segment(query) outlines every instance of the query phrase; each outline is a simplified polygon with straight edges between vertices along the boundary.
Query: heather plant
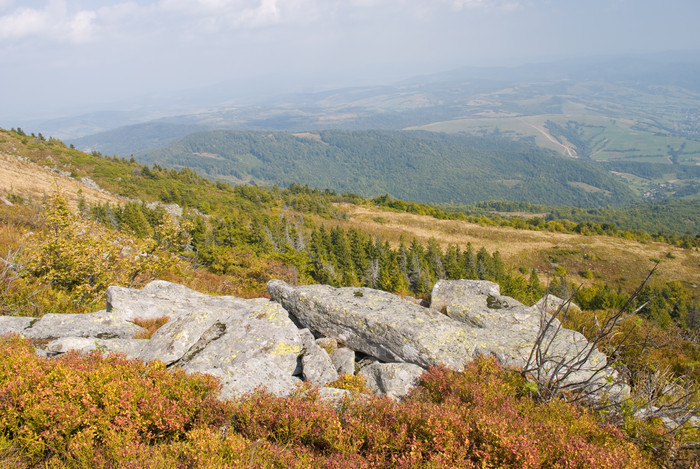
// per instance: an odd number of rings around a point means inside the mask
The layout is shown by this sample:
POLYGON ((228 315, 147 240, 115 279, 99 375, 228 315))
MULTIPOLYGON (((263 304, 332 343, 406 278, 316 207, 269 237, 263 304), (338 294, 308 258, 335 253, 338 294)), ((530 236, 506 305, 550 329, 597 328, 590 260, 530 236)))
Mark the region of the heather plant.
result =
POLYGON ((236 410, 234 421, 238 430, 251 439, 259 439, 292 446, 302 444, 324 457, 332 453, 360 455, 371 467, 648 467, 654 465, 633 443, 625 441, 620 430, 610 426, 601 426, 597 417, 585 409, 557 400, 539 405, 522 392, 522 381, 518 376, 507 376, 493 359, 480 359, 468 366, 463 374, 440 368, 432 368, 423 376, 421 384, 405 402, 396 403, 385 397, 343 401, 334 413, 307 392, 282 400, 259 392, 248 401, 244 400, 236 410))
POLYGON ((168 322, 170 318, 167 316, 161 316, 157 318, 147 319, 135 318, 132 322, 137 325, 145 329, 146 330, 142 332, 135 337, 137 339, 150 339, 157 330, 168 322))
POLYGON ((372 394, 372 391, 367 386, 363 376, 345 373, 339 376, 336 380, 329 383, 326 386, 355 392, 365 394, 372 394))
POLYGON ((48 360, 38 358, 29 342, 14 336, 0 338, 0 449, 3 460, 16 456, 28 466, 44 461, 57 460, 69 463, 109 457, 129 461, 129 454, 142 452, 142 446, 183 439, 189 431, 201 425, 223 424, 227 416, 226 405, 215 399, 220 385, 208 375, 187 375, 183 372, 170 371, 160 362, 142 363, 114 355, 103 357, 98 351, 86 356, 71 352, 58 359, 48 360))
POLYGON ((541 405, 524 394, 520 377, 507 373, 492 359, 482 358, 468 365, 463 373, 433 367, 422 378, 421 383, 405 401, 398 403, 385 397, 347 398, 333 405, 321 401, 318 388, 304 386, 284 399, 258 390, 236 401, 222 402, 215 399, 219 386, 212 377, 166 369, 162 362, 144 363, 113 355, 69 353, 58 359, 39 358, 26 340, 13 336, 0 339, 0 465, 19 467, 356 467, 360 468, 379 467, 524 467, 653 467, 654 463, 612 426, 601 426, 598 417, 582 408, 557 400, 541 405))

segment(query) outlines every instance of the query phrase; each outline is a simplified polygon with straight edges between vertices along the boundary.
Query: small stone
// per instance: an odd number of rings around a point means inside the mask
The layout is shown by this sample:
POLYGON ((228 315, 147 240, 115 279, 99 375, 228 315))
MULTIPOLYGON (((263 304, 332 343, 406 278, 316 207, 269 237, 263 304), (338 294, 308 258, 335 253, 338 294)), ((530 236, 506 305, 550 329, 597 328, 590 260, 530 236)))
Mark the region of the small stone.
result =
POLYGON ((407 396, 410 391, 419 383, 419 379, 425 370, 419 366, 408 363, 375 363, 362 369, 357 375, 364 376, 366 384, 371 390, 377 394, 384 394, 393 399, 399 400, 407 396))
POLYGON ((300 334, 305 350, 302 359, 302 371, 304 380, 316 385, 322 386, 337 379, 338 374, 328 353, 321 347, 316 342, 312 333, 307 329, 301 329, 300 334))
POLYGON ((354 374, 355 370, 355 352, 347 347, 343 347, 336 350, 329 355, 333 364, 339 375, 346 374, 354 374))

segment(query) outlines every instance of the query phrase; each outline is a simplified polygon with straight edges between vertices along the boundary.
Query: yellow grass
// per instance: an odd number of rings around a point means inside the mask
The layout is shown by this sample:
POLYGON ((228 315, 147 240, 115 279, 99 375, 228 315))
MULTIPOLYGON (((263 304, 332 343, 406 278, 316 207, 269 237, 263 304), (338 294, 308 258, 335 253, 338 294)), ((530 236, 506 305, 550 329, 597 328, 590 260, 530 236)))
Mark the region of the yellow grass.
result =
MULTIPOLYGON (((331 222, 345 228, 357 227, 380 237, 397 246, 402 236, 407 244, 414 237, 423 242, 435 238, 443 247, 453 243, 464 248, 470 241, 477 251, 482 245, 490 252, 499 251, 506 262, 513 266, 535 267, 542 272, 552 271, 555 263, 564 267, 574 281, 589 283, 599 278, 608 282, 618 282, 629 288, 642 280, 653 265, 651 258, 661 259, 659 275, 668 280, 678 280, 700 286, 700 253, 696 250, 683 249, 656 242, 645 243, 607 236, 590 236, 523 230, 493 226, 483 226, 462 221, 437 219, 425 216, 387 211, 380 208, 342 204, 338 207, 348 214, 348 219, 331 222), (597 274, 596 278, 588 281, 576 275, 589 268, 597 274), (374 218, 382 218, 382 223, 377 223, 374 218)), ((329 220, 317 221, 328 224, 329 220)))
POLYGON ((92 204, 108 202, 113 203, 123 203, 123 200, 111 194, 104 193, 86 186, 80 182, 71 178, 57 174, 33 163, 21 160, 15 156, 0 151, 0 195, 5 197, 11 193, 24 198, 30 197, 35 200, 42 201, 45 195, 50 195, 58 191, 64 194, 69 201, 75 206, 80 197, 77 191, 82 190, 81 194, 85 201, 92 204))

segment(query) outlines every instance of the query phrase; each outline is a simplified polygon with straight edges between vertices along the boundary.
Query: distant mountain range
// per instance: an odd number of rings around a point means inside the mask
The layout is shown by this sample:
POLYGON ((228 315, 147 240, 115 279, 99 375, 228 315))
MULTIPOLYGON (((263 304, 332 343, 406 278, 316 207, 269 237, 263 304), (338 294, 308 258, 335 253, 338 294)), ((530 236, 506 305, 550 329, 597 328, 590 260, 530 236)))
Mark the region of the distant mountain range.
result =
MULTIPOLYGON (((133 154, 145 161, 161 161, 165 164, 195 164, 195 159, 184 150, 194 141, 204 149, 204 138, 218 138, 223 134, 202 134, 169 147, 158 150, 193 133, 208 130, 319 132, 333 129, 350 130, 400 130, 413 129, 487 137, 491 146, 496 139, 527 142, 556 152, 568 158, 598 163, 597 170, 612 172, 617 181, 627 186, 633 197, 642 200, 700 196, 700 53, 680 53, 600 58, 581 61, 562 61, 509 68, 467 68, 409 79, 393 85, 337 89, 321 92, 289 95, 238 104, 224 104, 189 113, 134 124, 134 115, 114 114, 115 123, 130 119, 130 125, 109 129, 109 115, 101 115, 93 121, 105 128, 102 132, 66 140, 80 149, 128 157, 133 154)), ((216 178, 237 181, 275 182, 283 185, 292 173, 277 174, 271 166, 264 174, 233 157, 225 165, 215 160, 197 163, 199 170, 216 178)), ((487 188, 476 189, 486 198, 522 196, 523 187, 506 189, 496 180, 509 179, 495 175, 487 188)), ((361 185, 353 189, 349 183, 333 183, 327 187, 366 193, 390 190, 384 186, 370 184, 363 175, 345 176, 361 185)), ((314 174, 316 168, 305 167, 295 182, 314 184, 331 183, 328 177, 314 174)), ((217 150, 197 152, 225 155, 242 154, 240 147, 224 148, 219 141, 210 143, 217 150)), ((309 148, 294 144, 284 151, 303 151, 286 155, 292 162, 308 158, 309 148)), ((588 194, 578 204, 603 203, 605 197, 588 194)), ((257 151, 275 153, 275 147, 264 149, 269 142, 254 138, 257 151)), ((431 190, 430 197, 421 196, 420 201, 444 200, 448 197, 431 190)), ((360 147, 373 148, 374 142, 361 142, 355 133, 351 140, 360 147)), ((473 194, 459 193, 450 191, 458 200, 476 200, 473 194)), ((229 102, 225 84, 217 88, 222 103, 229 102)), ((376 134, 391 139, 383 145, 393 145, 397 134, 376 134)), ((358 172, 355 158, 342 163, 358 172)), ((382 153, 365 155, 372 161, 381 161, 382 153)), ((65 122, 75 131, 81 119, 65 122)), ((298 137, 276 135, 276 139, 294 141, 298 137)), ((359 154, 359 150, 343 149, 342 155, 359 154)), ((395 192, 391 195, 411 198, 408 194, 395 192)), ((569 200, 570 194, 562 193, 561 200, 569 200)), ((500 147, 513 148, 508 142, 500 147)), ((51 125, 61 126, 55 119, 51 125)), ((405 182, 409 176, 397 178, 405 182)))

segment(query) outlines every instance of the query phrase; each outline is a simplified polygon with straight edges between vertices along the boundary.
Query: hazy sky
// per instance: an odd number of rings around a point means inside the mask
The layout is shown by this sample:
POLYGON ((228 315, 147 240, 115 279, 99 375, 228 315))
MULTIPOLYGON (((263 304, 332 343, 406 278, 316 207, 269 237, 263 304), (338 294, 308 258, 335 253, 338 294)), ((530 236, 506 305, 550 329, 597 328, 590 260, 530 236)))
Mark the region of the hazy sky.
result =
POLYGON ((700 0, 156 0, 152 1, 30 0, 0 0, 0 125, 13 119, 38 118, 104 108, 117 108, 154 94, 165 95, 227 81, 242 94, 267 87, 268 91, 311 91, 331 86, 382 83, 414 75, 474 65, 506 65, 555 58, 682 49, 700 49, 700 0))

